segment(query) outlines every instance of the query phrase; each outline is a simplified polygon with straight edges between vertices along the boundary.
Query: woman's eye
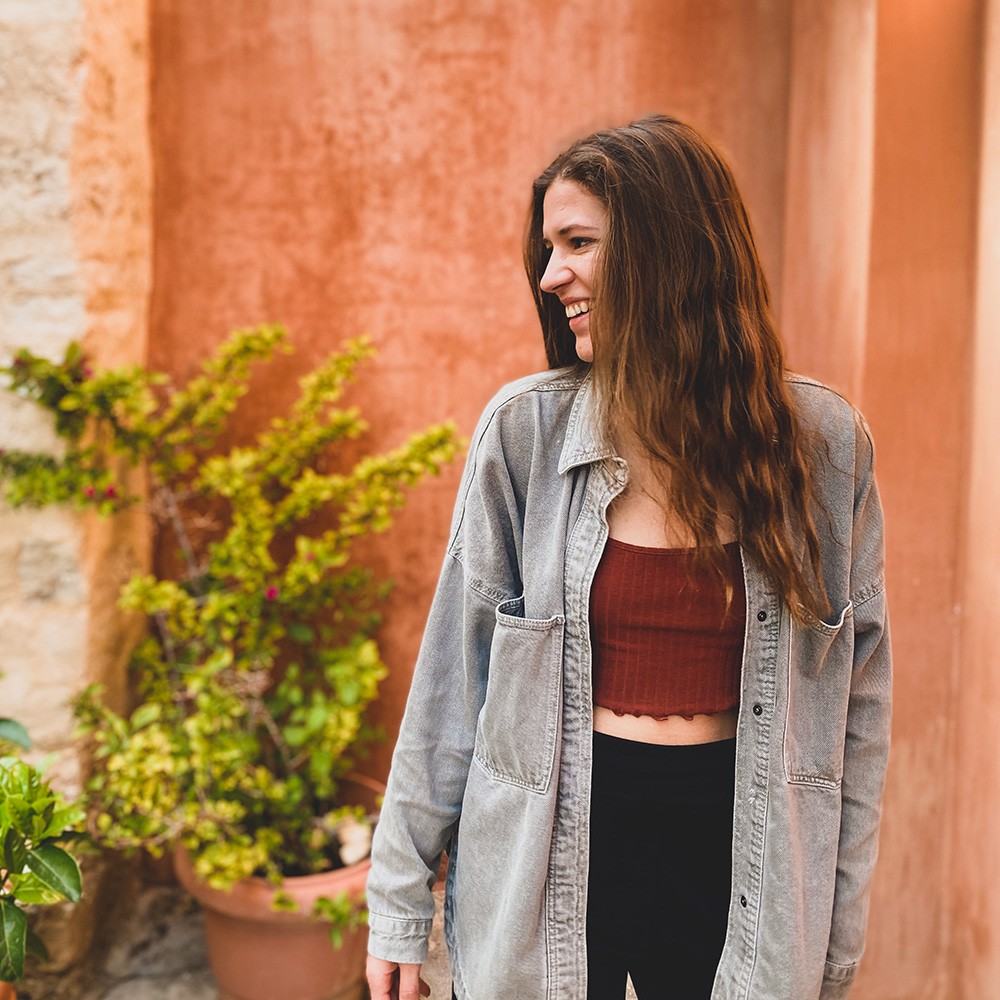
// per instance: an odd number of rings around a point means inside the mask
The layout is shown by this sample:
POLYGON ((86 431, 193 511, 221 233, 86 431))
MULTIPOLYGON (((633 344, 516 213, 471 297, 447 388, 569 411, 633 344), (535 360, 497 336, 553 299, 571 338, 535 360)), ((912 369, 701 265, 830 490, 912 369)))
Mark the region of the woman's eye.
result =
POLYGON ((581 249, 593 243, 594 241, 591 237, 574 237, 569 240, 574 249, 581 249))

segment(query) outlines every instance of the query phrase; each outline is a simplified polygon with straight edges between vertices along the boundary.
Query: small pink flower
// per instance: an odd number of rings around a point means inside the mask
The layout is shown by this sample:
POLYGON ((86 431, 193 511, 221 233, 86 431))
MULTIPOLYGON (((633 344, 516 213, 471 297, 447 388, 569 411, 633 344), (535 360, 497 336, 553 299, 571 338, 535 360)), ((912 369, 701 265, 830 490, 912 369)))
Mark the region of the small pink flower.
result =
POLYGON ((266 600, 270 601, 274 601, 278 596, 279 592, 278 587, 271 585, 273 586, 268 587, 265 593, 266 600))
POLYGON ((96 491, 93 485, 89 485, 84 488, 84 495, 88 498, 92 498, 96 495, 96 491))
POLYGON ((92 369, 88 366, 84 365, 82 369, 82 372, 85 378, 91 378, 94 374, 92 369))
MULTIPOLYGON (((310 551, 305 554, 306 561, 311 562, 315 560, 315 554, 310 551)), ((0 451, 0 454, 2 454, 2 451, 0 451)))
POLYGON ((117 497, 117 492, 115 487, 112 485, 105 488, 104 492, 104 496, 109 499, 117 497))

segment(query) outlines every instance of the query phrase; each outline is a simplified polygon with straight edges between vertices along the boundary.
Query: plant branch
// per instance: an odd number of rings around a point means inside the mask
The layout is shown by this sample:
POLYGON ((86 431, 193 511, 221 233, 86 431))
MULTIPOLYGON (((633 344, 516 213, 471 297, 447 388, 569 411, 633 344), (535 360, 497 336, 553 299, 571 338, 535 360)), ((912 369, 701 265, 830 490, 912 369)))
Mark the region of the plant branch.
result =
POLYGON ((199 569, 197 559, 173 490, 165 484, 159 484, 158 491, 165 506, 169 520, 180 545, 192 585, 200 597, 204 594, 199 581, 199 569))

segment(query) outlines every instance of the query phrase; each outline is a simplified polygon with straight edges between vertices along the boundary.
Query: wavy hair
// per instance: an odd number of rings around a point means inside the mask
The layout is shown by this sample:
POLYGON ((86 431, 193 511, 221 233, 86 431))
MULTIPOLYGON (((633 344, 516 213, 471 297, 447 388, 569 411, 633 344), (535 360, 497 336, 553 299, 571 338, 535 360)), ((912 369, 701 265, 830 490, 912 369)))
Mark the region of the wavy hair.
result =
POLYGON ((744 204, 729 167, 712 145, 693 128, 673 118, 654 115, 580 139, 559 156, 535 182, 524 248, 525 266, 537 306, 550 368, 578 364, 574 337, 558 298, 538 287, 550 255, 542 238, 544 195, 554 180, 576 181, 605 204, 609 220, 596 258, 589 327, 594 351, 592 370, 599 417, 611 442, 632 436, 645 448, 677 514, 689 530, 701 557, 721 571, 724 553, 716 535, 720 510, 734 511, 740 542, 764 568, 798 619, 822 618, 830 609, 822 582, 818 536, 811 512, 811 448, 798 421, 784 376, 782 348, 770 316, 769 292, 744 204))

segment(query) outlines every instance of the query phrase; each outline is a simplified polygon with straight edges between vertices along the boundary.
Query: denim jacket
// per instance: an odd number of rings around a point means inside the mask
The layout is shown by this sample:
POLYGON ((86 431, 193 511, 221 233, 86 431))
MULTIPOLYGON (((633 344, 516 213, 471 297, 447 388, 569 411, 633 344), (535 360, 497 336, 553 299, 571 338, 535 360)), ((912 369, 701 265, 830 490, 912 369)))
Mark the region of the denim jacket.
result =
MULTIPOLYGON (((586 915, 592 736, 591 654, 588 615, 590 586, 607 537, 606 509, 627 482, 627 465, 604 444, 592 421, 590 381, 585 375, 566 369, 521 379, 502 390, 488 406, 476 430, 459 494, 443 568, 417 662, 375 838, 368 890, 371 954, 396 962, 423 962, 434 909, 432 890, 443 849, 449 854, 445 917, 455 990, 460 1000, 583 1000, 586 996, 586 915)), ((837 394, 812 380, 788 377, 800 421, 818 440, 815 517, 832 617, 805 625, 795 620, 753 557, 743 552, 747 609, 737 741, 732 887, 727 934, 711 1000, 835 1000, 847 996, 862 950, 887 755, 890 715, 890 656, 883 582, 882 516, 873 475, 873 446, 863 418, 837 394)))

